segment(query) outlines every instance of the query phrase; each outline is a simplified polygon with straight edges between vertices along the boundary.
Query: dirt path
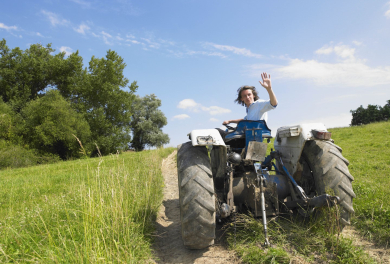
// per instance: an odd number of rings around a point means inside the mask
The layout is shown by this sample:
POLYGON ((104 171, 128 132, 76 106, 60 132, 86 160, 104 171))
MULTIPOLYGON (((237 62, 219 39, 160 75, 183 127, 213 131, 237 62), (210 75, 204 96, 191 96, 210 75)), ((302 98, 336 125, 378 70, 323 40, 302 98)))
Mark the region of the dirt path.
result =
POLYGON ((221 231, 217 232, 217 237, 215 241, 215 245, 203 250, 189 250, 184 247, 181 237, 181 230, 179 206, 179 195, 177 179, 176 157, 176 151, 163 161, 162 168, 165 183, 164 194, 164 201, 159 210, 157 222, 157 238, 154 247, 156 254, 159 259, 155 263, 240 263, 232 251, 227 250, 223 244, 222 233, 221 231))
POLYGON ((358 246, 364 249, 364 251, 368 253, 370 257, 376 259, 378 263, 385 264, 390 264, 390 249, 382 247, 379 247, 363 238, 361 236, 353 227, 350 226, 345 228, 344 229, 341 234, 345 237, 351 239, 354 245, 358 246))

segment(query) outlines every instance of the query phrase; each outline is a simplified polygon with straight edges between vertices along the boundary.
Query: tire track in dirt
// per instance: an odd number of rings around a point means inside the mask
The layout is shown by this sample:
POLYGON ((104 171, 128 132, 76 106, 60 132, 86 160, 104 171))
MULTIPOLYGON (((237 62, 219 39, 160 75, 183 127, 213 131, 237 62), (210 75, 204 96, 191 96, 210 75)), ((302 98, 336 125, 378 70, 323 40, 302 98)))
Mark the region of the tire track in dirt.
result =
POLYGON ((154 246, 155 255, 159 258, 154 262, 159 263, 241 263, 239 259, 235 256, 233 251, 229 251, 223 244, 222 232, 217 230, 216 234, 215 245, 202 250, 190 250, 185 248, 181 236, 180 212, 179 203, 179 194, 177 177, 176 156, 176 150, 162 162, 162 171, 164 178, 165 187, 164 188, 164 198, 163 203, 160 207, 156 223, 156 240, 154 246))
POLYGON ((348 238, 352 240, 353 245, 361 247, 369 256, 375 259, 378 263, 385 264, 390 264, 390 249, 378 246, 371 242, 365 239, 355 230, 353 226, 347 226, 349 227, 345 227, 341 233, 342 237, 348 238))

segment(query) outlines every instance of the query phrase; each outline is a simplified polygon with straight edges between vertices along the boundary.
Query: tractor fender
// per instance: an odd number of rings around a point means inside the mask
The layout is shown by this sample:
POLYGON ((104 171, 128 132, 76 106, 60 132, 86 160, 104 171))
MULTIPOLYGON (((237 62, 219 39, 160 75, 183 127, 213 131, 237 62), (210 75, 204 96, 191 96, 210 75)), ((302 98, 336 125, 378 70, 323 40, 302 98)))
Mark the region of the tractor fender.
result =
POLYGON ((298 162, 301 156, 303 149, 305 145, 306 141, 318 139, 314 135, 315 131, 321 131, 326 132, 327 130, 324 124, 320 123, 308 123, 306 124, 301 124, 293 126, 287 126, 278 128, 274 143, 275 149, 279 151, 282 155, 282 159, 285 166, 292 176, 296 172, 299 165, 298 162))
POLYGON ((192 130, 189 134, 190 139, 192 143, 192 146, 226 146, 218 130, 216 129, 200 129, 198 130, 192 130))

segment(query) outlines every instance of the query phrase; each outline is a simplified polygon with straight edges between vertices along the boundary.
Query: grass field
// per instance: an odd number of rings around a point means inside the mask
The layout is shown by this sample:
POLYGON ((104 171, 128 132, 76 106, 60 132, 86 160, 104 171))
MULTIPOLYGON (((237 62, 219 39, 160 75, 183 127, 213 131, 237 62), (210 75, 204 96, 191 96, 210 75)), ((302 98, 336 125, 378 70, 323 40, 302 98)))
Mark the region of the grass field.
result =
POLYGON ((353 185, 354 190, 357 196, 354 200, 354 206, 356 214, 352 225, 359 229, 361 233, 365 238, 375 242, 383 246, 388 246, 390 239, 390 134, 390 122, 381 122, 355 127, 331 129, 333 138, 337 144, 343 148, 343 154, 350 162, 349 170, 355 178, 353 185))
MULTIPOLYGON (((24 263, 28 262, 45 263, 134 263, 146 262, 152 258, 151 247, 153 226, 157 210, 161 202, 163 183, 160 167, 162 159, 172 152, 174 148, 137 152, 133 152, 99 158, 79 160, 19 169, 0 170, 0 262, 24 263)), ((294 260, 312 262, 328 261, 330 263, 375 263, 362 249, 353 245, 352 241, 339 236, 337 223, 327 219, 335 219, 336 210, 324 210, 324 218, 304 220, 300 217, 284 218, 269 222, 269 235, 273 248, 263 248, 264 239, 262 222, 245 215, 238 216, 235 222, 228 225, 227 239, 232 249, 236 250, 246 263, 289 263, 294 260)), ((390 121, 355 127, 330 129, 336 144, 343 148, 343 154, 350 162, 349 170, 354 177, 353 188, 357 196, 354 200, 355 215, 351 222, 364 238, 384 247, 388 246, 390 238, 390 187, 390 121)))
MULTIPOLYGON (((232 222, 228 228, 228 241, 231 247, 236 250, 246 263, 290 263, 292 260, 314 262, 329 261, 329 263, 376 263, 361 248, 354 246, 351 240, 339 236, 337 223, 327 219, 335 219, 336 210, 325 210, 323 218, 314 220, 310 219, 305 221, 297 215, 292 218, 281 218, 277 221, 270 221, 268 228, 270 239, 274 247, 267 249, 263 247, 264 239, 262 222, 244 215, 237 216, 235 227, 232 222)), ((343 156, 350 161, 349 170, 354 177, 353 188, 357 196, 354 200, 355 215, 352 220, 352 226, 360 232, 365 239, 387 248, 390 240, 390 187, 390 122, 382 122, 356 127, 350 127, 329 129, 336 144, 343 148, 343 156)), ((274 145, 272 141, 268 150, 274 145)))
POLYGON ((160 168, 162 159, 172 152, 172 148, 135 153, 131 152, 99 158, 86 159, 18 169, 0 171, 0 263, 25 263, 29 262, 42 263, 134 263, 144 262, 152 258, 150 246, 155 217, 162 198, 163 181, 160 168))

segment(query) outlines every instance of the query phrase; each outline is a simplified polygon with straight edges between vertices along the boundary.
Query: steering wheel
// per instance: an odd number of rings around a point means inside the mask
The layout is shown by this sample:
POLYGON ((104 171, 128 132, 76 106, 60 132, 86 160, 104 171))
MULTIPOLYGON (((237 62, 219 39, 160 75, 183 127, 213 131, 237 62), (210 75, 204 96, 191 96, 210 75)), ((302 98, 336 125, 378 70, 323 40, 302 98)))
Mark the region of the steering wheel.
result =
POLYGON ((227 124, 225 125, 228 130, 235 130, 235 128, 227 124))

